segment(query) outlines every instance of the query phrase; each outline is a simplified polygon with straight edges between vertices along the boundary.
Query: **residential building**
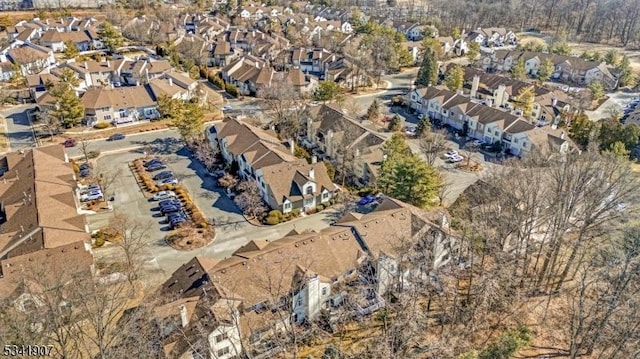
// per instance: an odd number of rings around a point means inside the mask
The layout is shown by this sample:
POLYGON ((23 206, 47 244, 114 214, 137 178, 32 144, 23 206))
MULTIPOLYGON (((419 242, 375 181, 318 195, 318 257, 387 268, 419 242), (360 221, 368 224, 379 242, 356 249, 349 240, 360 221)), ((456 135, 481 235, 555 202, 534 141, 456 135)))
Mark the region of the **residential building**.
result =
POLYGON ((309 116, 303 119, 300 137, 301 144, 311 150, 314 155, 332 162, 342 168, 343 161, 350 163, 350 171, 356 182, 362 184, 375 183, 379 169, 383 159, 382 147, 385 139, 362 125, 357 121, 344 113, 333 105, 324 104, 320 106, 310 107, 309 116))
POLYGON ((227 163, 237 163, 239 169, 238 174, 242 179, 255 181, 265 202, 273 209, 277 209, 284 213, 288 213, 295 209, 305 211, 315 211, 317 205, 328 202, 334 195, 337 189, 328 176, 325 165, 321 162, 308 164, 306 160, 295 157, 292 149, 295 144, 290 139, 288 148, 279 141, 273 134, 234 119, 230 119, 221 123, 213 125, 206 133, 212 147, 220 149, 222 156, 227 163))
POLYGON ((535 76, 539 70, 540 66, 547 60, 551 61, 554 67, 553 79, 574 83, 580 85, 587 85, 594 81, 601 81, 606 88, 613 89, 617 86, 617 78, 612 75, 604 62, 590 61, 578 57, 532 52, 498 50, 493 53, 485 56, 481 60, 483 70, 487 71, 502 71, 507 72, 521 60, 524 62, 526 71, 530 76, 535 76))
POLYGON ((474 138, 489 144, 500 143, 503 149, 513 155, 521 156, 526 154, 535 148, 556 150, 560 152, 566 152, 576 147, 565 135, 563 131, 554 126, 549 126, 540 128, 516 115, 497 108, 490 107, 457 93, 438 87, 427 87, 412 91, 409 96, 411 107, 420 113, 426 114, 431 119, 453 127, 461 131, 465 131, 467 136, 474 138))
POLYGON ((52 29, 43 33, 39 41, 41 45, 50 48, 55 52, 61 52, 65 50, 66 44, 68 42, 73 43, 78 50, 79 51, 86 51, 91 49, 92 40, 84 31, 79 31, 61 32, 52 29))
MULTIPOLYGON (((252 240, 224 260, 219 261, 198 257, 183 265, 163 284, 159 297, 169 300, 161 312, 172 312, 172 320, 163 322, 162 328, 172 328, 175 334, 165 333, 164 348, 168 357, 187 357, 194 354, 194 347, 207 351, 214 357, 226 358, 244 355, 259 358, 273 357, 283 348, 272 338, 291 326, 316 321, 322 310, 330 313, 348 298, 355 308, 350 310, 354 316, 366 315, 385 307, 384 293, 400 278, 409 287, 411 278, 425 273, 412 273, 401 266, 398 260, 401 247, 422 243, 433 253, 433 257, 425 260, 425 271, 436 269, 448 262, 455 247, 447 245, 453 243, 421 210, 391 199, 386 199, 370 214, 348 213, 334 225, 319 232, 300 233, 295 230, 277 241, 252 240), (207 321, 206 332, 199 336, 193 329, 202 320, 207 321), (202 343, 204 337, 209 340, 206 348, 186 343, 202 343), (340 287, 344 282, 352 285, 340 287)), ((304 326, 294 329, 305 332, 304 326)))
POLYGON ((75 175, 62 146, 53 145, 17 152, 6 153, 0 160, 0 298, 5 299, 15 298, 33 280, 38 281, 40 285, 60 285, 72 280, 77 275, 91 275, 93 271, 93 259, 88 225, 83 214, 79 211, 78 200, 74 195, 76 186, 75 175))
POLYGON ((523 112, 516 99, 525 90, 532 88, 534 97, 531 116, 531 120, 536 120, 539 125, 553 124, 557 125, 575 112, 571 98, 561 91, 557 90, 552 90, 530 83, 513 79, 509 77, 495 74, 486 74, 472 68, 465 68, 464 89, 469 92, 470 97, 480 99, 490 106, 516 110, 516 112, 523 112))
POLYGON ((85 123, 91 125, 101 121, 105 121, 116 125, 126 123, 138 121, 144 119, 151 119, 159 117, 156 100, 150 86, 135 86, 131 87, 110 88, 100 87, 89 87, 80 100, 85 109, 85 123))
POLYGON ((27 43, 19 47, 7 50, 4 54, 0 54, 0 62, 5 62, 8 60, 15 64, 19 65, 23 76, 33 75, 39 73, 49 67, 54 65, 56 61, 52 50, 41 46, 30 43, 27 43))
POLYGON ((44 73, 45 74, 30 75, 26 77, 28 87, 31 94, 32 99, 35 100, 43 94, 47 92, 47 85, 55 85, 61 81, 56 75, 44 73))
POLYGON ((472 41, 476 42, 480 45, 490 47, 496 46, 515 45, 517 44, 517 38, 515 34, 511 31, 505 28, 499 28, 494 27, 490 28, 479 28, 476 30, 471 30, 467 36, 467 41, 472 41))
POLYGON ((233 61, 221 70, 222 77, 224 81, 235 85, 241 94, 246 95, 251 95, 256 96, 261 88, 270 86, 276 72, 264 61, 252 56, 246 55, 233 61))

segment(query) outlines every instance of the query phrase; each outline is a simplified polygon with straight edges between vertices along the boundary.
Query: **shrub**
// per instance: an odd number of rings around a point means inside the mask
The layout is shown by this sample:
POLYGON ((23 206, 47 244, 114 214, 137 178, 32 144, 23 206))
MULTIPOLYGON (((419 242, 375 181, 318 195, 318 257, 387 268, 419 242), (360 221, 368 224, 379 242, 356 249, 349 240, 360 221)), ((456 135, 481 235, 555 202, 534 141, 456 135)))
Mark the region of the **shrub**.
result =
POLYGON ((322 211, 325 208, 323 204, 319 204, 318 206, 317 204, 316 211, 318 212, 322 211))
POLYGON ((90 159, 94 159, 98 157, 100 155, 100 151, 94 150, 95 151, 90 151, 87 153, 87 157, 90 159))
POLYGON ((239 92, 236 86, 230 83, 226 83, 224 89, 225 87, 225 91, 230 95, 237 98, 239 96, 239 92))
POLYGON ((296 208, 294 209, 290 212, 294 217, 299 217, 301 213, 301 210, 298 208, 296 208))
POLYGON ((207 228, 207 226, 208 226, 206 222, 200 222, 199 224, 199 228, 207 228))
POLYGON ((101 122, 97 122, 93 127, 96 129, 105 129, 111 127, 111 124, 109 122, 103 121, 99 121, 101 122))
POLYGON ((274 217, 280 219, 280 220, 283 219, 283 215, 281 211, 277 210, 273 210, 268 213, 268 217, 274 217))
POLYGON ((74 162, 73 164, 72 162, 72 168, 74 172, 74 173, 78 174, 80 171, 80 169, 78 165, 74 162))
POLYGON ((265 220, 265 223, 269 225, 275 225, 280 223, 281 222, 279 218, 270 216, 267 216, 265 220))
POLYGON ((315 208, 311 208, 305 211, 307 212, 305 213, 310 214, 314 214, 316 213, 316 209, 315 208))
POLYGON ((104 245, 105 243, 105 238, 101 236, 96 238, 95 237, 94 246, 96 247, 100 247, 104 245))

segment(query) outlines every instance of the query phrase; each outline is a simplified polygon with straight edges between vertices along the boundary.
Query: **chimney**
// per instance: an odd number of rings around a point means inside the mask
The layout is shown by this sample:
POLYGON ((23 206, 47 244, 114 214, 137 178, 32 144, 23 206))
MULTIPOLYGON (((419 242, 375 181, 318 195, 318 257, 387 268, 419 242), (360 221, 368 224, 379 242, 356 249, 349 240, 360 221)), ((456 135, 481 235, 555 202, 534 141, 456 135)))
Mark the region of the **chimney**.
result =
POLYGON ((557 104, 558 99, 554 97, 553 99, 552 97, 552 106, 556 106, 557 104))
POLYGON ((476 96, 479 85, 480 78, 477 74, 473 77, 471 90, 470 92, 470 96, 473 98, 477 97, 476 96))
POLYGON ((317 163, 317 156, 315 155, 314 154, 311 158, 311 162, 312 164, 317 163))
POLYGON ((288 140, 288 141, 290 148, 291 154, 294 155, 295 151, 295 142, 292 138, 288 140))
POLYGON ((84 63, 84 68, 87 69, 88 69, 88 63, 86 60, 84 63))
POLYGON ((106 62, 108 68, 110 68, 110 62, 108 59, 106 62))
POLYGON ((496 107, 497 106, 502 106, 507 102, 505 94, 506 94, 506 86, 501 84, 502 85, 499 85, 494 98, 496 107))
POLYGON ((148 67, 146 70, 145 68, 145 73, 147 82, 149 82, 150 78, 149 80, 149 72, 148 67))
POLYGON ((310 179, 315 179, 315 173, 314 168, 310 168, 309 171, 308 175, 310 179))
POLYGON ((173 86, 173 81, 171 77, 168 77, 168 80, 169 86, 173 86))
POLYGON ((183 328, 187 326, 189 321, 188 319, 188 315, 187 310, 185 305, 180 305, 179 310, 180 310, 180 314, 181 322, 183 328))
POLYGON ((563 131, 561 131, 560 135, 560 139, 564 139, 565 135, 565 132, 563 131))

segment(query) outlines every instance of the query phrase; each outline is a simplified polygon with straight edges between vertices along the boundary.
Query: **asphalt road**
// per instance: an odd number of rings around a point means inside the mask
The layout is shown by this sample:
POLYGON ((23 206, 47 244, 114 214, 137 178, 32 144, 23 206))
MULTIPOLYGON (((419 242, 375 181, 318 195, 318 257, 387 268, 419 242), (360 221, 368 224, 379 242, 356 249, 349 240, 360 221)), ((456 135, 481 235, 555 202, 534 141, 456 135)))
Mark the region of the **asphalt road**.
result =
MULTIPOLYGON (((105 139, 100 139, 87 141, 87 151, 100 151, 101 155, 118 152, 124 152, 139 149, 143 149, 148 146, 151 146, 153 141, 163 140, 169 138, 178 139, 179 135, 176 129, 165 129, 165 130, 145 132, 141 133, 127 135, 124 140, 108 141, 105 139)), ((82 147, 79 143, 76 147, 67 148, 67 152, 70 157, 80 157, 83 155, 82 151, 82 147)))
MULTIPOLYGON (((142 154, 134 150, 126 150, 100 157, 97 161, 97 167, 109 172, 122 171, 109 191, 114 195, 113 207, 115 213, 124 213, 151 225, 151 229, 146 260, 147 274, 154 273, 153 280, 162 280, 166 278, 181 265, 198 255, 216 259, 223 259, 229 256, 237 249, 251 240, 258 239, 276 240, 283 237, 292 230, 320 230, 329 226, 336 214, 327 211, 275 226, 254 226, 246 222, 233 202, 223 194, 222 190, 216 187, 212 178, 206 176, 200 164, 192 161, 187 152, 180 149, 181 145, 175 142, 157 140, 153 147, 167 162, 169 168, 173 170, 179 180, 187 189, 199 207, 209 219, 213 219, 216 224, 216 237, 213 243, 206 247, 191 251, 178 251, 164 243, 164 237, 168 232, 163 218, 153 216, 155 203, 144 198, 127 164, 142 154)), ((88 216, 91 230, 99 229, 107 225, 112 212, 104 212, 88 216)), ((117 249, 107 247, 94 250, 97 257, 117 256, 117 249)))
POLYGON ((386 89, 370 94, 357 95, 353 96, 356 102, 362 111, 366 111, 373 101, 377 99, 382 101, 389 100, 397 95, 402 95, 406 93, 410 90, 418 72, 418 68, 411 68, 401 72, 383 77, 382 80, 387 81, 388 85, 386 89))
POLYGON ((36 143, 35 140, 28 115, 27 116, 28 111, 35 107, 35 105, 20 105, 18 106, 11 107, 0 112, 0 115, 6 118, 8 135, 9 140, 12 151, 16 151, 21 149, 25 149, 34 147, 36 143))

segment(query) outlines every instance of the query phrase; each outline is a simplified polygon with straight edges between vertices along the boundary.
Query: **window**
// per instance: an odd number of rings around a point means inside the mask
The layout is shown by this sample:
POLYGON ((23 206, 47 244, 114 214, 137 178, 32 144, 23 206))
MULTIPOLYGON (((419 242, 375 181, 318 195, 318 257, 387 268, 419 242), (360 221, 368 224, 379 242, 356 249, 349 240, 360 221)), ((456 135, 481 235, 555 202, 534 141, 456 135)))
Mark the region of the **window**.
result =
POLYGON ((516 138, 514 138, 513 142, 516 143, 518 143, 518 139, 516 138))
POLYGON ((322 295, 325 296, 327 295, 327 287, 323 287, 325 288, 322 288, 322 295))
POLYGON ((225 333, 224 333, 217 335, 215 338, 216 343, 218 343, 224 340, 228 339, 228 335, 225 333))
POLYGON ((228 346, 217 351, 217 356, 219 356, 219 357, 224 355, 229 354, 230 351, 228 346))
POLYGON ((322 199, 327 199, 329 197, 329 193, 325 191, 325 192, 322 193, 322 199))
POLYGON ((526 148, 528 144, 528 143, 523 141, 522 146, 524 148, 526 148))
POLYGON ((308 195, 312 195, 313 193, 313 186, 308 186, 306 189, 306 194, 308 195))
POLYGON ((303 302, 303 298, 302 297, 298 297, 297 302, 296 300, 296 305, 298 306, 302 306, 303 302))
POLYGON ((284 203, 284 209, 291 209, 292 205, 291 202, 288 202, 284 203))
POLYGON ((499 136, 500 134, 498 130, 495 131, 495 136, 499 136))
POLYGON ((105 115, 104 118, 104 120, 108 121, 112 119, 111 115, 105 115))

